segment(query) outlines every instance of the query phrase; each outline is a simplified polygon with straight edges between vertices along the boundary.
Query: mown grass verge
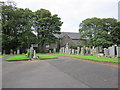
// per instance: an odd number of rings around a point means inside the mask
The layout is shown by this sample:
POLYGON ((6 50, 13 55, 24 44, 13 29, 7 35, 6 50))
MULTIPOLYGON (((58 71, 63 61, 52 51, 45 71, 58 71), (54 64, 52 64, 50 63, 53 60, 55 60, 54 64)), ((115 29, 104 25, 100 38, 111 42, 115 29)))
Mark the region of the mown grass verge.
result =
MULTIPOLYGON (((6 61, 14 61, 27 60, 31 60, 31 58, 28 58, 25 54, 22 54, 18 55, 13 55, 9 58, 7 59, 3 59, 6 61)), ((39 56, 39 59, 53 59, 58 57, 56 56, 46 55, 40 54, 36 54, 36 56, 39 56)), ((9 56, 10 56, 10 55, 9 54, 9 56)))
POLYGON ((95 56, 81 55, 75 55, 61 54, 56 54, 54 55, 66 56, 78 58, 83 59, 91 60, 96 61, 109 62, 116 63, 120 63, 120 58, 115 58, 101 57, 95 56))
POLYGON ((36 56, 39 56, 39 59, 54 59, 59 57, 55 56, 54 56, 42 54, 36 54, 36 56))
POLYGON ((3 59, 6 61, 12 61, 25 60, 30 60, 30 58, 29 58, 23 54, 19 55, 15 55, 7 59, 3 59))

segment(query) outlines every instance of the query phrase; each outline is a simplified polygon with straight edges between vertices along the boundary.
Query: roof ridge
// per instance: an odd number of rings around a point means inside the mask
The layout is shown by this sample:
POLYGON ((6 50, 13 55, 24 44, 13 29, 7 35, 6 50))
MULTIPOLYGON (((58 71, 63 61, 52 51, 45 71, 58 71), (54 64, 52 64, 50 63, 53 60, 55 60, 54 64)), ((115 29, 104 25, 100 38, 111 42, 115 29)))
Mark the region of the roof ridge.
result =
POLYGON ((60 32, 63 33, 80 33, 78 32, 60 32))

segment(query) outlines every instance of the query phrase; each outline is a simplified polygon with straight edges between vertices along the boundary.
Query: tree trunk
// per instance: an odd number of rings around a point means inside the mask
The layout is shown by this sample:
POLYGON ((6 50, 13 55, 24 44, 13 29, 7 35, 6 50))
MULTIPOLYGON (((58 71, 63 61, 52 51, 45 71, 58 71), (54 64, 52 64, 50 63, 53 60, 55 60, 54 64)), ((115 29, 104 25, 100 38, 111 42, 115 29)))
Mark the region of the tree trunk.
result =
POLYGON ((45 44, 39 44, 38 47, 38 52, 40 53, 44 53, 45 52, 44 45, 45 44))

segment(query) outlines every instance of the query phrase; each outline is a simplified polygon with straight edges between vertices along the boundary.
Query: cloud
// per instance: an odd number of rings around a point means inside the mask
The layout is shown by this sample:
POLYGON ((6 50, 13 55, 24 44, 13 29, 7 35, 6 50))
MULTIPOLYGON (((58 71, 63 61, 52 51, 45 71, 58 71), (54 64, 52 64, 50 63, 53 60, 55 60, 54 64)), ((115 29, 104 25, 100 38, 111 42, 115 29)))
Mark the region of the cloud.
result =
POLYGON ((120 0, 15 0, 13 1, 17 2, 17 6, 23 8, 28 8, 32 10, 33 11, 35 11, 42 8, 49 10, 53 13, 51 14, 58 14, 58 16, 62 18, 60 19, 64 22, 62 28, 61 27, 62 31, 78 32, 79 25, 84 19, 94 17, 105 18, 109 17, 114 18, 112 17, 116 18, 118 17, 117 10, 118 12, 117 8, 118 2, 120 0))

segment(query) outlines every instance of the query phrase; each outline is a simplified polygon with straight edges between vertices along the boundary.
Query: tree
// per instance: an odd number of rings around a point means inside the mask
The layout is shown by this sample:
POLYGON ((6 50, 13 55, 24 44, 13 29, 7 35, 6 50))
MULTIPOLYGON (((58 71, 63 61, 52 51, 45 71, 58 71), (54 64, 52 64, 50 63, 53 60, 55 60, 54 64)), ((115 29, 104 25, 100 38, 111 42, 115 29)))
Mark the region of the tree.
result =
MULTIPOLYGON (((2 43, 3 47, 2 48, 3 50, 7 50, 9 54, 10 49, 14 49, 15 50, 19 48, 22 48, 20 49, 25 50, 30 47, 31 44, 36 43, 36 39, 39 46, 41 45, 43 48, 46 42, 48 44, 55 41, 56 39, 53 34, 60 33, 60 27, 62 24, 61 19, 56 14, 52 16, 49 10, 42 9, 38 10, 35 12, 33 12, 27 8, 28 9, 24 9, 15 7, 16 5, 16 3, 11 1, 9 2, 0 2, 0 4, 2 7, 2 26, 2 43), (32 32, 36 32, 37 33, 37 37, 34 33, 32 32)), ((44 48, 41 49, 41 50, 44 49, 44 48)))
POLYGON ((48 44, 52 43, 56 41, 56 39, 54 35, 55 34, 60 34, 60 28, 62 24, 61 20, 60 22, 61 18, 59 18, 57 14, 53 15, 50 14, 52 13, 48 10, 42 9, 38 10, 35 12, 35 19, 34 17, 35 21, 35 27, 34 27, 36 32, 37 32, 38 43, 40 47, 41 47, 39 51, 42 52, 44 52, 45 44, 47 43, 48 44))
POLYGON ((115 43, 113 44, 120 45, 120 22, 117 22, 115 26, 111 31, 111 33, 110 33, 112 37, 112 41, 115 43))
POLYGON ((87 46, 100 46, 107 47, 112 45, 113 44, 111 34, 110 35, 112 28, 116 25, 114 24, 118 21, 116 19, 110 18, 104 18, 102 19, 98 18, 94 17, 96 18, 89 18, 81 22, 79 27, 81 28, 79 30, 80 34, 80 38, 86 38, 87 40, 87 46))
POLYGON ((30 45, 29 41, 31 41, 32 44, 33 41, 35 41, 34 39, 32 42, 31 39, 32 38, 32 39, 35 38, 35 35, 32 34, 33 21, 32 17, 33 19, 33 12, 31 10, 27 9, 18 8, 14 6, 10 5, 3 4, 2 7, 2 38, 3 36, 2 40, 3 38, 2 46, 3 44, 2 49, 5 50, 10 51, 10 49, 14 49, 15 50, 21 47, 23 49, 25 49, 29 47, 25 47, 23 43, 25 42, 27 44, 29 43, 30 45), (24 42, 25 35, 31 37, 31 38, 28 38, 30 40, 25 41, 24 42), (30 36, 29 34, 31 33, 32 35, 30 36), (22 37, 23 39, 20 38, 22 37), (26 48, 23 48, 24 47, 26 48))
POLYGON ((31 44, 38 42, 37 41, 36 35, 33 33, 29 31, 28 33, 28 31, 23 33, 22 33, 19 38, 19 42, 20 42, 19 48, 20 48, 22 52, 26 52, 28 48, 32 47, 31 46, 31 44))

